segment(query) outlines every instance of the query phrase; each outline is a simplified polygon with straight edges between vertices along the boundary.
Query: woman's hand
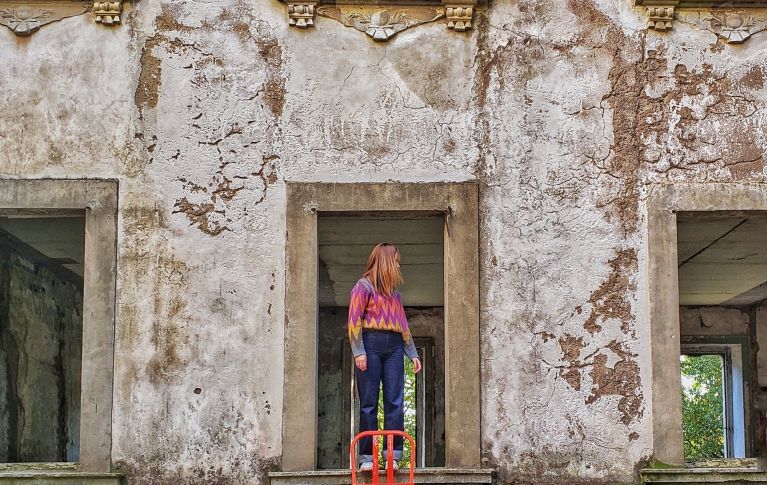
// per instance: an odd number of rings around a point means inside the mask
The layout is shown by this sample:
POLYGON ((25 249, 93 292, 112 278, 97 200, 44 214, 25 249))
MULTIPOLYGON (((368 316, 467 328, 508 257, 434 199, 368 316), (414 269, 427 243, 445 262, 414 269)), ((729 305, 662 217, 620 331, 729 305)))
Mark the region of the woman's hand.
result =
POLYGON ((416 357, 416 358, 413 359, 413 365, 414 373, 418 373, 422 368, 422 365, 420 359, 416 357))
POLYGON ((366 354, 361 354, 363 355, 356 356, 354 360, 355 360, 355 364, 358 369, 363 372, 367 370, 367 361, 366 354))

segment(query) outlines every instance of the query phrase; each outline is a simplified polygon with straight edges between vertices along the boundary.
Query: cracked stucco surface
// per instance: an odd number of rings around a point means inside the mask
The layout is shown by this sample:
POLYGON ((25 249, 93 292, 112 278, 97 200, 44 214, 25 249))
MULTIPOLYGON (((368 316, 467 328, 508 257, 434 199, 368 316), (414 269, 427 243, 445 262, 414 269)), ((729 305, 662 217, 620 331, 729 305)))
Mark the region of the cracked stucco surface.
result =
POLYGON ((454 181, 476 179, 480 183, 482 407, 483 463, 498 468, 500 481, 579 482, 633 482, 636 467, 651 456, 649 347, 642 266, 646 259, 642 203, 647 184, 703 182, 763 183, 767 94, 764 85, 767 33, 755 35, 742 46, 726 46, 692 22, 677 22, 672 33, 647 32, 644 17, 624 0, 500 0, 478 15, 471 35, 448 32, 440 22, 410 28, 383 45, 329 19, 317 18, 314 30, 300 31, 288 28, 283 4, 268 0, 201 3, 142 0, 125 17, 125 24, 113 30, 94 25, 86 15, 57 22, 24 39, 0 30, 0 177, 110 177, 120 181, 113 460, 140 483, 264 483, 265 470, 277 468, 281 451, 285 181, 454 181))

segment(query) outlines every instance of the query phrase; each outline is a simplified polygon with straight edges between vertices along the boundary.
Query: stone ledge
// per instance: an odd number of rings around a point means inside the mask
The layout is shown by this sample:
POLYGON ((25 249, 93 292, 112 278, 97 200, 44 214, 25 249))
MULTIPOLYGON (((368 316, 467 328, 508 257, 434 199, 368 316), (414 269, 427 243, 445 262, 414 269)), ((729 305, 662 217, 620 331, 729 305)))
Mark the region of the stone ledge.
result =
MULTIPOLYGON (((423 468, 417 468, 415 472, 415 483, 432 485, 447 484, 453 485, 462 484, 490 484, 492 480, 492 470, 488 469, 423 468)), ((270 485, 346 485, 351 484, 351 472, 347 469, 335 470, 304 471, 290 472, 269 472, 270 485)), ((408 470, 403 468, 397 475, 396 480, 402 482, 407 480, 408 470)), ((385 471, 381 469, 381 483, 385 482, 385 471)), ((369 478, 364 482, 369 483, 369 478)))
POLYGON ((61 463, 50 462, 46 463, 0 463, 0 485, 13 485, 17 484, 30 485, 38 484, 43 485, 122 485, 124 476, 119 473, 95 472, 85 472, 79 470, 80 464, 75 462, 61 463))
POLYGON ((686 468, 648 469, 641 470, 642 483, 665 484, 676 484, 681 483, 695 485, 701 485, 715 483, 767 483, 767 474, 756 467, 727 468, 694 467, 686 468))
POLYGON ((38 470, 36 471, 0 471, 0 485, 92 485, 123 485, 123 475, 112 473, 94 473, 71 471, 50 471, 38 470))

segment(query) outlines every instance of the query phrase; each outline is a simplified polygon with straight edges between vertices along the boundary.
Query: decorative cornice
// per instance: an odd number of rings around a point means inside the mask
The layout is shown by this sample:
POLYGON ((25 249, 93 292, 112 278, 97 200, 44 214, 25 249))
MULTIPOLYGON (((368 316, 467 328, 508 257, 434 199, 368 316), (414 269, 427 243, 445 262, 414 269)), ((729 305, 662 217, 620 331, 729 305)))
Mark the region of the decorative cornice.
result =
POLYGON ((672 29, 675 16, 681 9, 703 9, 712 10, 710 15, 705 19, 705 28, 715 33, 727 43, 741 43, 755 33, 765 29, 761 20, 741 12, 732 12, 732 9, 767 8, 767 0, 634 0, 634 6, 643 7, 648 17, 648 28, 663 31, 672 29), (723 11, 724 7, 728 11, 723 11))
POLYGON ((318 15, 336 20, 343 24, 366 34, 376 41, 386 41, 398 33, 410 27, 438 20, 444 16, 441 9, 427 6, 404 8, 382 9, 373 9, 362 6, 355 6, 337 5, 319 7, 317 11, 318 15))
POLYGON ((487 0, 382 0, 365 4, 363 0, 353 0, 349 2, 342 0, 281 0, 287 7, 289 25, 299 28, 313 27, 315 15, 330 18, 366 34, 375 41, 387 41, 398 33, 413 26, 446 18, 446 25, 448 29, 460 32, 472 29, 474 11, 479 1, 483 3, 487 0))
POLYGON ((723 13, 703 19, 707 24, 707 29, 714 33, 726 43, 738 44, 742 43, 752 35, 767 29, 767 22, 763 19, 748 15, 749 16, 738 13, 723 13))
POLYGON ((287 4, 288 9, 289 25, 299 28, 305 28, 314 26, 314 22, 315 10, 318 2, 314 1, 288 1, 287 4))
POLYGON ((447 20, 447 27, 450 29, 461 32, 472 29, 474 9, 476 5, 477 1, 467 1, 443 0, 445 7, 445 13, 447 20))
POLYGON ((678 21, 696 28, 714 33, 723 43, 730 44, 739 44, 743 43, 753 35, 767 30, 767 19, 753 15, 749 15, 742 12, 724 11, 696 12, 680 12, 678 16, 678 21))
POLYGON ((87 12, 90 6, 88 1, 60 1, 28 0, 16 2, 3 2, 0 6, 0 24, 5 25, 18 36, 29 36, 45 25, 66 18, 81 15, 87 12))
POLYGON ((648 21, 648 28, 662 31, 671 29, 674 16, 674 6, 656 6, 652 7, 647 7, 648 21))
POLYGON ((107 25, 121 24, 122 0, 119 1, 95 2, 93 4, 93 11, 95 15, 95 22, 107 25))
POLYGON ((95 22, 107 25, 119 24, 122 11, 122 1, 100 2, 94 2, 90 0, 14 0, 2 2, 0 6, 0 24, 5 25, 18 36, 28 36, 34 33, 47 24, 71 17, 82 15, 92 10, 95 17, 95 22))

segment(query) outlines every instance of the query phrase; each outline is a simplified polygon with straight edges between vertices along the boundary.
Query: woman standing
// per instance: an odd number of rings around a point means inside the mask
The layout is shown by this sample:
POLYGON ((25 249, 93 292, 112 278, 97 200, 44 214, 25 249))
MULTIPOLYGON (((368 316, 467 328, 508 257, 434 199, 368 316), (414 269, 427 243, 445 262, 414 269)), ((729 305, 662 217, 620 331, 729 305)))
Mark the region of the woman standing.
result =
MULTIPOLYGON (((421 363, 415 348, 399 292, 395 289, 402 281, 399 262, 400 254, 396 247, 388 243, 380 243, 375 246, 368 259, 366 270, 351 291, 349 308, 348 331, 356 367, 355 372, 360 404, 360 432, 378 429, 377 411, 380 385, 383 384, 384 430, 404 430, 404 355, 411 359, 416 373, 421 370, 421 363)), ((372 437, 367 437, 360 440, 359 462, 360 470, 372 470, 372 437)), ((394 469, 398 468, 398 460, 402 459, 403 439, 397 435, 394 440, 394 469)))

